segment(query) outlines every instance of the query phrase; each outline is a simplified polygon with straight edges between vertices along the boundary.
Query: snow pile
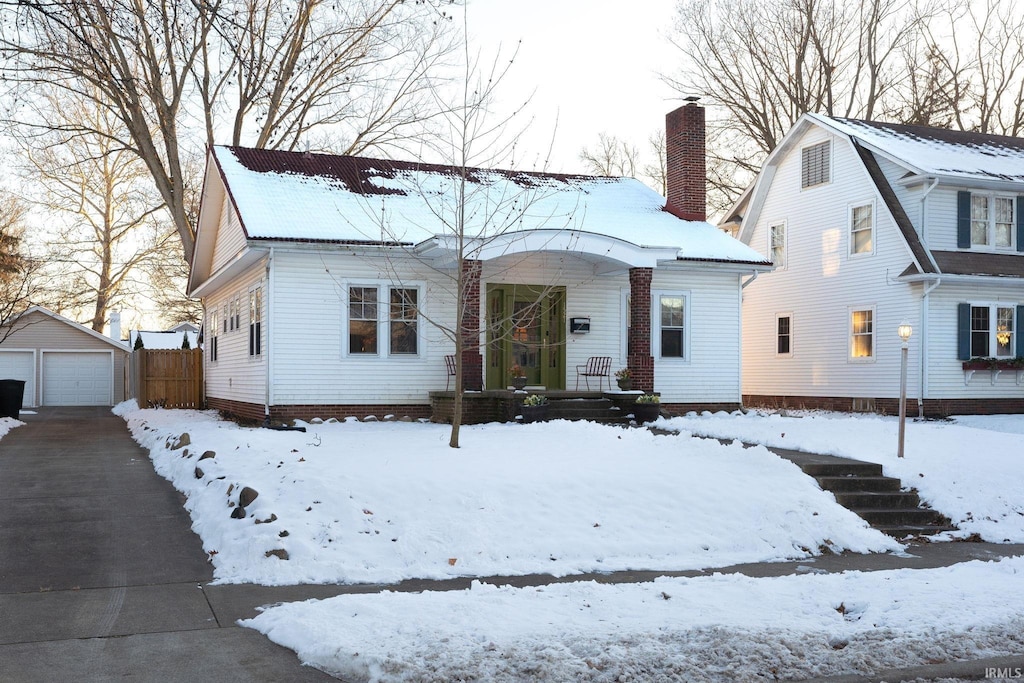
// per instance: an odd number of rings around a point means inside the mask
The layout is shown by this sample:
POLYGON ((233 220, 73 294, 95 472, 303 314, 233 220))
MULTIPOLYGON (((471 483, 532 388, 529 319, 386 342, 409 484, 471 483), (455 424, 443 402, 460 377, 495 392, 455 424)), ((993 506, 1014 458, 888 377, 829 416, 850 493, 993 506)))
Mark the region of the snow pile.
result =
POLYGON ((24 422, 8 417, 0 417, 0 439, 11 430, 17 427, 25 424, 24 422))
POLYGON ((673 680, 700 681, 768 680, 869 672, 885 668, 1024 652, 1024 621, 1018 609, 1024 601, 1024 557, 990 563, 974 562, 948 568, 753 579, 738 575, 664 579, 645 584, 605 585, 588 582, 519 589, 475 583, 470 591, 355 595, 271 607, 252 620, 239 622, 296 651, 303 662, 344 677, 370 681, 673 680))
POLYGON ((697 435, 738 439, 746 442, 853 458, 881 464, 885 475, 900 478, 904 484, 917 489, 923 501, 950 518, 960 531, 956 536, 978 534, 986 541, 1024 543, 1024 501, 1019 494, 1024 488, 1024 451, 1020 434, 1024 433, 1024 415, 979 416, 943 421, 907 421, 904 459, 896 458, 898 421, 891 417, 820 412, 798 413, 788 416, 756 412, 744 413, 692 414, 663 422, 661 426, 697 435))
POLYGON ((306 433, 241 428, 208 412, 140 410, 131 403, 118 408, 138 442, 149 449, 157 470, 186 495, 194 526, 213 562, 218 582, 251 582, 273 585, 304 583, 396 582, 403 579, 546 573, 556 575, 632 569, 683 570, 806 557, 826 549, 864 552, 897 550, 900 546, 840 506, 795 466, 762 448, 748 448, 684 436, 655 436, 650 431, 562 421, 530 425, 496 424, 462 427, 461 449, 448 448, 448 426, 399 422, 310 424, 306 433), (245 486, 259 493, 240 519, 234 518, 245 486), (187 431, 190 444, 181 446, 178 438, 187 431))

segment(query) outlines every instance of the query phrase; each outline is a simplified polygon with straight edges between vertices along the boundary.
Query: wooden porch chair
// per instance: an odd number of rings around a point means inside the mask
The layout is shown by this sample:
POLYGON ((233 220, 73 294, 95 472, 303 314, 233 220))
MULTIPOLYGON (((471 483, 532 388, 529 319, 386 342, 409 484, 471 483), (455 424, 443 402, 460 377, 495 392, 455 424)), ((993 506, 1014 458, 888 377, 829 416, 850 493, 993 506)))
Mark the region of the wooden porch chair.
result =
POLYGON ((588 392, 589 390, 589 378, 597 376, 599 384, 598 389, 600 390, 605 379, 607 379, 609 391, 611 390, 610 371, 612 357, 590 357, 585 364, 576 365, 576 389, 579 390, 579 380, 581 376, 584 378, 588 392))
POLYGON ((456 376, 456 369, 455 354, 450 355, 445 355, 445 362, 447 370, 446 386, 446 390, 448 392, 451 380, 456 376))

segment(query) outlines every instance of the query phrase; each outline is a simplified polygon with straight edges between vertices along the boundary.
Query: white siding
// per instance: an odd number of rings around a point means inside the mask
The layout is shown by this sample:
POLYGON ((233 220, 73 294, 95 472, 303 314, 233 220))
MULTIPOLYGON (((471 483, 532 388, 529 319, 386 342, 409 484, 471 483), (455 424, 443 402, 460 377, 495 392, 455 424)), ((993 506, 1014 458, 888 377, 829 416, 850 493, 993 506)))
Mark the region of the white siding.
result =
MULTIPOLYGON (((687 353, 685 358, 662 358, 655 352, 655 390, 661 392, 664 403, 740 403, 740 277, 734 273, 676 271, 656 270, 651 287, 654 292, 686 292, 689 310, 687 317, 688 328, 684 333, 687 353)), ((652 295, 652 352, 657 348, 660 331, 657 296, 652 295)))
MULTIPOLYGON (((221 322, 225 317, 223 313, 224 305, 235 298, 240 306, 238 329, 218 333, 218 360, 211 363, 208 350, 203 354, 206 367, 206 394, 210 397, 250 403, 264 404, 266 396, 266 350, 267 318, 264 311, 263 338, 263 355, 251 358, 248 354, 249 324, 248 289, 262 281, 265 275, 265 264, 261 263, 251 268, 240 277, 232 281, 231 285, 218 290, 204 300, 208 315, 215 306, 220 313, 221 322)), ((264 310, 266 308, 266 290, 264 295, 264 310)))
MULTIPOLYGON (((781 161, 750 239, 751 246, 767 254, 768 226, 782 220, 787 221, 788 261, 786 268, 762 275, 743 291, 743 393, 766 395, 862 397, 897 397, 899 382, 900 342, 895 331, 903 320, 918 328, 919 308, 912 286, 894 281, 911 260, 910 253, 850 142, 833 136, 831 183, 805 189, 800 188, 801 147, 829 138, 825 131, 815 126, 781 161), (851 362, 848 337, 850 309, 874 308, 875 352, 873 362, 851 362), (874 202, 874 254, 851 256, 849 252, 849 206, 869 201, 874 202), (788 356, 776 356, 776 314, 792 313, 792 353, 788 356)), ((912 339, 909 386, 917 386, 918 346, 912 339)))
MULTIPOLYGON (((1024 304, 1024 285, 1015 288, 972 285, 950 285, 942 284, 930 294, 928 307, 929 317, 928 346, 929 350, 926 398, 940 399, 959 398, 1024 398, 1024 386, 1016 384, 1015 372, 1002 372, 993 385, 990 371, 977 372, 966 387, 962 363, 958 356, 957 304, 966 302, 973 303, 1001 303, 1014 306, 1024 304)), ((1024 321, 1017 320, 1018 334, 1024 321)))
POLYGON ((245 236, 237 214, 230 202, 226 199, 222 204, 213 255, 211 272, 215 272, 242 251, 245 246, 245 236))
POLYGON ((957 242, 957 191, 962 188, 943 186, 937 186, 928 196, 925 203, 926 218, 925 235, 928 247, 934 250, 949 251, 958 249, 957 242))

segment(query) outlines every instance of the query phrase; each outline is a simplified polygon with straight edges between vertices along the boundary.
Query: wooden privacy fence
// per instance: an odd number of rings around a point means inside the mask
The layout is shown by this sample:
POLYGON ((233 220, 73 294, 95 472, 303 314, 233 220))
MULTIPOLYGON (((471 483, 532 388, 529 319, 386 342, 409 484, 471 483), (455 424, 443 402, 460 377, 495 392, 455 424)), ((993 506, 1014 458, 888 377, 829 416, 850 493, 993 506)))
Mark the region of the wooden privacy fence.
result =
POLYGON ((203 358, 201 349, 181 350, 138 349, 132 353, 130 378, 132 394, 141 408, 158 407, 203 409, 203 358))

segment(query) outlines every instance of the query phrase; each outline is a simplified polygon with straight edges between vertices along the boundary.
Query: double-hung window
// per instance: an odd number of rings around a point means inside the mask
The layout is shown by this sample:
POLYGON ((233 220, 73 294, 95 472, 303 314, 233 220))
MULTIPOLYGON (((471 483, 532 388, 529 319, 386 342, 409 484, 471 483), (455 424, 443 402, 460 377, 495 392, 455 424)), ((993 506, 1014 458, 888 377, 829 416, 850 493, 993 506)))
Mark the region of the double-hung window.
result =
POLYGON ((957 243, 959 248, 993 248, 1002 250, 1016 247, 1019 251, 1023 245, 1015 244, 1019 239, 1020 229, 1018 225, 1018 198, 984 193, 961 191, 958 195, 958 234, 957 243))
POLYGON ((1008 358, 1016 356, 1016 334, 1015 307, 997 305, 970 305, 970 357, 985 357, 1008 358))
POLYGON ((849 347, 851 360, 860 361, 874 360, 874 311, 871 307, 863 309, 851 309, 850 314, 850 334, 849 347))
POLYGON ((873 204, 868 204, 850 207, 850 255, 869 254, 873 252, 873 229, 874 225, 873 214, 873 204))
POLYGON ((418 350, 418 290, 411 288, 404 288, 392 287, 390 291, 390 306, 389 311, 390 337, 389 341, 391 354, 416 354, 418 350))
POLYGON ((769 247, 772 262, 777 269, 784 268, 786 264, 787 246, 787 235, 786 224, 784 222, 769 226, 769 247))
POLYGON ((262 320, 263 304, 262 287, 257 286, 249 292, 249 357, 256 357, 262 355, 262 320))
POLYGON ((782 356, 787 356, 792 354, 792 316, 789 314, 780 314, 776 316, 776 354, 782 356))
POLYGON ((682 294, 660 294, 658 298, 658 303, 660 330, 660 358, 677 358, 684 359, 686 355, 686 296, 682 294))
POLYGON ((378 351, 378 287, 352 286, 349 289, 349 354, 359 354, 376 355, 378 351))

